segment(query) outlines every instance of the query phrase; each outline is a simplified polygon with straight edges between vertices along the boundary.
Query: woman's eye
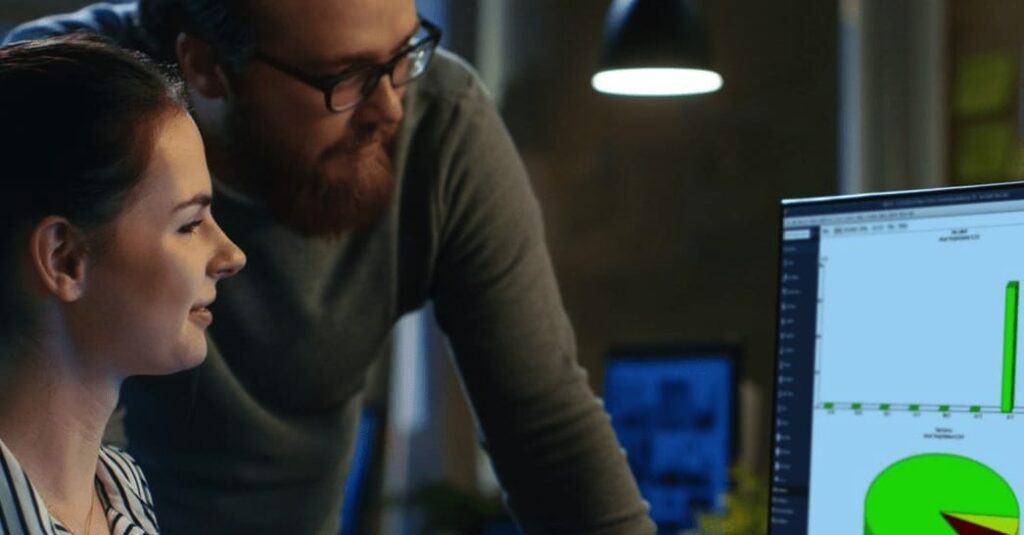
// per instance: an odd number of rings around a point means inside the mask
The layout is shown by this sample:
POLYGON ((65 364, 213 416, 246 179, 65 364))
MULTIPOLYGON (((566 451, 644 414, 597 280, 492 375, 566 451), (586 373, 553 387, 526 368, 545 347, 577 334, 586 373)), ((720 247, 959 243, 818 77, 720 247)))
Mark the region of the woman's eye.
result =
POLYGON ((183 226, 179 229, 179 233, 184 234, 190 234, 194 233, 197 228, 202 224, 203 220, 197 220, 187 224, 183 226))

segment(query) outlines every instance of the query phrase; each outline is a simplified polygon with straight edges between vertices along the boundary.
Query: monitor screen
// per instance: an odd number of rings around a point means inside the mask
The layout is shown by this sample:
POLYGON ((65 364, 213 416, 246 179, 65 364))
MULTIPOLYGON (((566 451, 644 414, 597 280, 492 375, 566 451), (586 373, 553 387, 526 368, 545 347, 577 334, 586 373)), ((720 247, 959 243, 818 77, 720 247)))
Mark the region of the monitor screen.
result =
POLYGON ((605 402, 618 438, 624 449, 643 496, 651 505, 651 514, 661 533, 676 533, 680 530, 695 527, 698 512, 721 512, 728 483, 733 438, 734 360, 731 349, 712 349, 614 351, 608 360, 605 381, 605 402))
POLYGON ((1000 185, 783 202, 769 527, 772 534, 1017 534, 1020 526, 1020 497, 1024 491, 1024 459, 1017 450, 1024 441, 1024 397, 1018 391, 1024 366, 1018 366, 1020 286, 1024 278, 1024 184, 1000 185))
POLYGON ((378 408, 364 407, 362 412, 354 445, 353 456, 344 488, 343 502, 340 517, 341 533, 361 533, 366 531, 368 510, 371 506, 373 479, 373 465, 380 450, 380 431, 381 419, 378 408))

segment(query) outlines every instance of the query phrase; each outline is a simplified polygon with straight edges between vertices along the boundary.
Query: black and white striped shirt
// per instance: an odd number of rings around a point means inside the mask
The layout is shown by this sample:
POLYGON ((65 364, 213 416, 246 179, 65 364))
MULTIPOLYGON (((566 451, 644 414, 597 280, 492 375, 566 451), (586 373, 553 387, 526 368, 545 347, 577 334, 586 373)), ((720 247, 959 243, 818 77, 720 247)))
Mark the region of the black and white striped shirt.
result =
MULTIPOLYGON (((149 535, 159 533, 148 485, 139 467, 127 453, 114 447, 102 446, 94 483, 113 535, 149 535)), ((67 535, 71 532, 51 515, 41 497, 4 443, 0 440, 0 535, 67 535)))

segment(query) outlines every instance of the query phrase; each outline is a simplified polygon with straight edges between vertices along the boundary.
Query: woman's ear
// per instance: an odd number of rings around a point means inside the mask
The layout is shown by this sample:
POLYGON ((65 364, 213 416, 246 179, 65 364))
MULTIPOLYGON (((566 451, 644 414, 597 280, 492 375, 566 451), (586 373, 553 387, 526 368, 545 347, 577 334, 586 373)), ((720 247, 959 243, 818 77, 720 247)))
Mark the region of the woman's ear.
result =
POLYGON ((78 300, 83 295, 86 266, 86 248, 80 232, 65 218, 56 216, 48 216, 40 221, 30 232, 30 262, 33 272, 44 289, 62 301, 69 302, 78 300))
POLYGON ((203 96, 209 99, 226 98, 228 91, 225 79, 214 52, 210 45, 204 41, 186 33, 179 33, 176 42, 176 53, 183 77, 189 86, 203 96))

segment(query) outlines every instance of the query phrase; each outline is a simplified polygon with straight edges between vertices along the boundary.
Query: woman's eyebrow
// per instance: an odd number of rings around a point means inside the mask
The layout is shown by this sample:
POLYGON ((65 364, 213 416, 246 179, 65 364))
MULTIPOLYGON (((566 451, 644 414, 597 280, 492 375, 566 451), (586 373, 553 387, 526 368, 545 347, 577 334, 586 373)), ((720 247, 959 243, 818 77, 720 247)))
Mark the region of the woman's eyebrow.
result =
POLYGON ((211 206, 212 202, 212 195, 208 193, 200 193, 188 200, 178 204, 172 209, 172 213, 196 204, 201 207, 211 206))

